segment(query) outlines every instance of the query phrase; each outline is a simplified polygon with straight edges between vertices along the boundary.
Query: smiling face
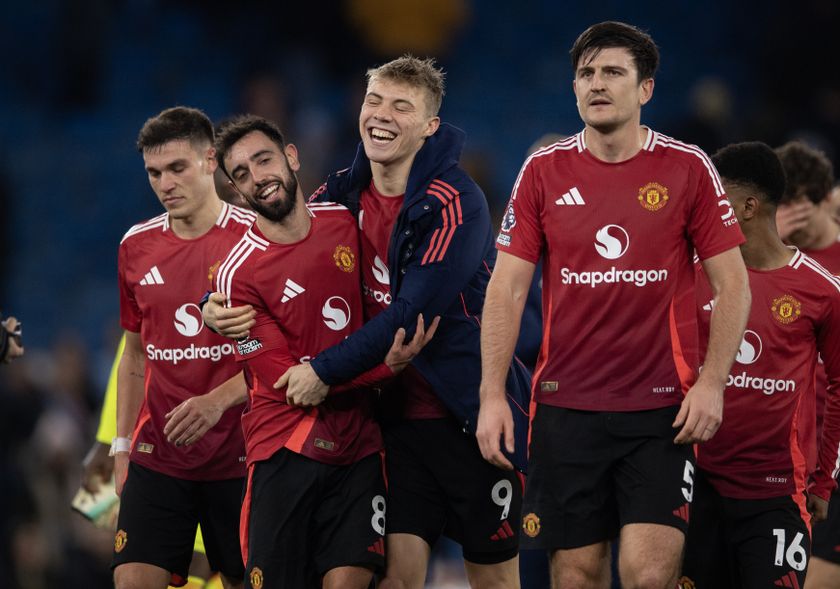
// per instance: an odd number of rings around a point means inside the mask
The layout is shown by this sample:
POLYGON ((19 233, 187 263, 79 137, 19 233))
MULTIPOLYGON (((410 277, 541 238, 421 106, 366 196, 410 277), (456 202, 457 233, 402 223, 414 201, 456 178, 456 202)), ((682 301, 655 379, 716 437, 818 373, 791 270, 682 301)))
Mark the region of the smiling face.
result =
POLYGON ((638 71, 632 56, 626 48, 602 48, 595 53, 591 51, 584 54, 577 65, 575 73, 574 88, 580 116, 587 125, 603 133, 611 133, 628 124, 639 124, 641 107, 649 101, 652 95, 654 83, 653 78, 638 81, 638 71))
POLYGON ((143 150, 143 158, 151 187, 170 216, 175 219, 187 219, 193 217, 214 195, 214 187, 213 174, 216 168, 213 148, 209 146, 202 149, 185 139, 170 141, 158 146, 143 150))
POLYGON ((299 168, 296 148, 291 143, 281 147, 261 131, 252 131, 234 143, 225 156, 225 169, 228 170, 235 187, 242 195, 254 211, 273 222, 279 222, 286 218, 295 208, 298 198, 298 181, 295 173, 299 168))
POLYGON ((431 113, 430 100, 426 89, 386 79, 373 78, 369 83, 360 114, 359 124, 360 132, 367 157, 373 162, 385 166, 395 166, 413 159, 414 155, 420 150, 426 138, 434 134, 440 123, 440 119, 431 113))

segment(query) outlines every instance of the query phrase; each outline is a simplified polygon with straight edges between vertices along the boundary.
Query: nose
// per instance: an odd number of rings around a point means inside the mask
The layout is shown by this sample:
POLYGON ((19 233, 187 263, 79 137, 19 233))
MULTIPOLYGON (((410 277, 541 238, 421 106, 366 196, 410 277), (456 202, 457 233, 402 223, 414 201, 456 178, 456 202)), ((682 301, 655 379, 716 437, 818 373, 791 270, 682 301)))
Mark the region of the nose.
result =
POLYGON ((167 171, 163 171, 161 175, 160 184, 160 190, 165 193, 168 193, 175 189, 176 183, 174 174, 167 171))
POLYGON ((596 70, 593 74, 592 79, 592 90, 602 90, 605 86, 605 76, 600 72, 596 70))
POLYGON ((258 186, 262 184, 266 178, 267 178, 271 175, 269 171, 252 166, 250 169, 251 177, 253 178, 253 182, 258 186))
POLYGON ((387 121, 391 121, 391 115, 390 108, 384 104, 376 105, 373 115, 377 120, 387 121))

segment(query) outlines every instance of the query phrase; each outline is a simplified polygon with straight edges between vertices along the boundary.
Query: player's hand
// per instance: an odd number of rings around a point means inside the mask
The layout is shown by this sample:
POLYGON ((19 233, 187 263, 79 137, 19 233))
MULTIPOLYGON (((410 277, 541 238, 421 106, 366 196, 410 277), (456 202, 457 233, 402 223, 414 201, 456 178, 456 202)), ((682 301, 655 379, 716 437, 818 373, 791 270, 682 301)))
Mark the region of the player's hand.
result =
POLYGON ((513 470, 513 465, 501 451, 501 440, 504 440, 505 448, 511 455, 514 451, 514 428, 511 410, 503 395, 482 401, 479 412, 476 436, 482 455, 485 460, 498 467, 507 470, 513 470))
POLYGON ((304 363, 289 368, 274 385, 275 390, 287 387, 286 392, 287 403, 291 406, 302 407, 313 407, 321 403, 327 395, 330 387, 322 381, 309 363, 304 363))
POLYGON ((188 398, 166 414, 167 422, 164 427, 164 432, 169 442, 179 446, 186 446, 194 443, 201 439, 209 430, 217 424, 224 412, 224 408, 214 401, 209 394, 188 398))
POLYGON ((9 317, 2 322, 2 328, 6 330, 9 334, 8 343, 8 348, 6 352, 5 358, 2 359, 4 363, 9 363, 15 359, 21 357, 24 353, 24 348, 22 344, 22 332, 20 322, 14 317, 9 317))
POLYGON ((686 394, 672 427, 681 429, 673 442, 680 444, 688 444, 704 442, 712 438, 719 428, 722 421, 723 411, 723 388, 709 385, 699 379, 686 394))
POLYGON ((83 460, 82 467, 81 486, 90 493, 94 494, 98 492, 102 483, 106 481, 109 481, 114 471, 114 462, 113 457, 109 456, 110 446, 96 440, 83 460))
POLYGON ((819 522, 827 519, 829 504, 829 502, 814 494, 808 493, 806 506, 807 510, 811 515, 814 522, 819 522))
POLYGON ((115 488, 117 495, 120 496, 122 492, 127 476, 129 461, 129 452, 117 452, 114 457, 114 466, 115 488))
POLYGON ((202 310, 202 316, 205 324, 223 336, 234 339, 238 339, 248 336, 249 330, 255 323, 256 311, 249 305, 227 308, 223 305, 228 301, 224 293, 216 292, 210 295, 202 310))
POLYGON ((816 207, 809 199, 799 199, 792 202, 778 205, 776 215, 776 224, 779 235, 784 240, 796 231, 805 227, 814 213, 816 207))
POLYGON ((419 313, 415 334, 411 341, 407 343, 405 342, 406 332, 404 328, 399 328, 396 333, 391 347, 383 362, 396 374, 400 372, 407 367, 413 359, 433 337, 439 324, 440 318, 439 316, 434 319, 428 331, 425 330, 423 315, 419 313))

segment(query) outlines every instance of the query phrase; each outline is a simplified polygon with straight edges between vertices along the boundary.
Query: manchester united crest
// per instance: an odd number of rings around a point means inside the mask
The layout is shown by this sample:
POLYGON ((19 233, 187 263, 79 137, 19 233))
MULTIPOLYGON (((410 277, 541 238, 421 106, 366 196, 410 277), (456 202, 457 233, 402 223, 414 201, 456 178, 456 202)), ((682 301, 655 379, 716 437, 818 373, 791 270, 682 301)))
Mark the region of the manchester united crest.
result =
POLYGON ((114 549, 116 553, 120 553, 125 547, 127 543, 127 533, 121 529, 117 531, 115 536, 114 549))
POLYGON ((801 314, 801 302, 791 295, 784 295, 774 299, 771 308, 772 313, 775 320, 782 324, 789 324, 797 320, 801 314))
POLYGON ((638 199, 642 207, 650 211, 658 211, 666 205, 669 199, 668 191, 667 187, 655 182, 651 182, 639 189, 638 199))
POLYGON ((260 568, 255 567, 250 570, 249 577, 250 583, 253 589, 262 589, 264 581, 263 573, 260 568))
POLYGON ((345 272, 352 272, 355 268, 355 256, 352 250, 348 246, 338 245, 333 255, 336 266, 345 272))
POLYGON ((536 537, 539 533, 541 528, 540 519, 535 513, 529 513, 523 518, 522 527, 525 534, 532 538, 536 537))

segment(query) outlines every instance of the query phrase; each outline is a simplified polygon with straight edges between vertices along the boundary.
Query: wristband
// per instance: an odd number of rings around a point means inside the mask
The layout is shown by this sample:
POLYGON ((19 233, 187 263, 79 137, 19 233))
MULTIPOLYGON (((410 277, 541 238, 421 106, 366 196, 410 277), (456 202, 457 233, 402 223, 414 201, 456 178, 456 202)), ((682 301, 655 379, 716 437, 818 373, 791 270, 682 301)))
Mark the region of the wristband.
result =
POLYGON ((131 450, 131 438, 123 437, 113 437, 109 453, 109 456, 114 456, 118 453, 129 453, 131 450))

